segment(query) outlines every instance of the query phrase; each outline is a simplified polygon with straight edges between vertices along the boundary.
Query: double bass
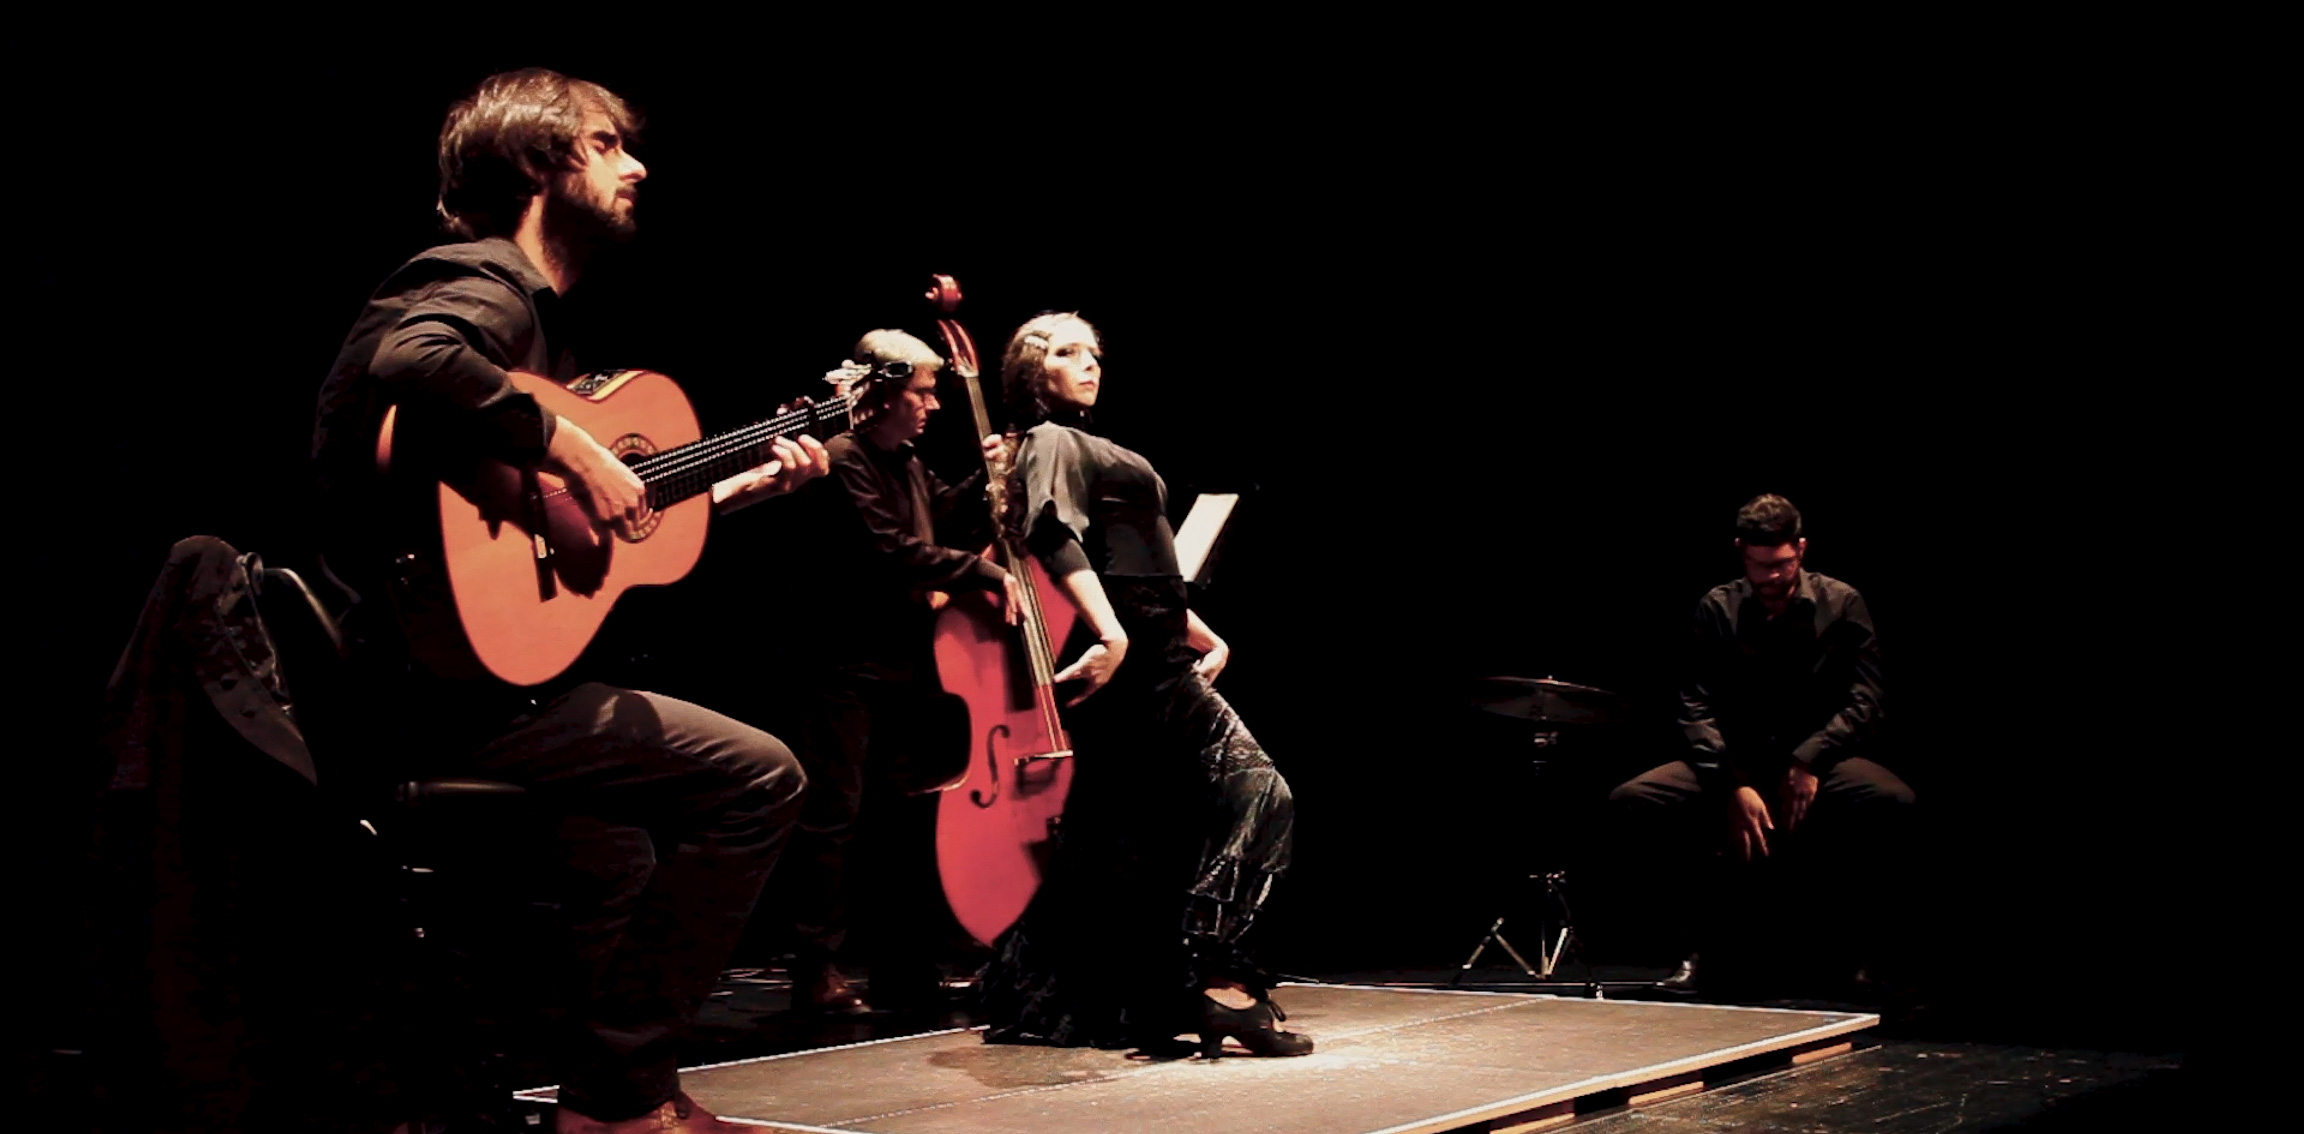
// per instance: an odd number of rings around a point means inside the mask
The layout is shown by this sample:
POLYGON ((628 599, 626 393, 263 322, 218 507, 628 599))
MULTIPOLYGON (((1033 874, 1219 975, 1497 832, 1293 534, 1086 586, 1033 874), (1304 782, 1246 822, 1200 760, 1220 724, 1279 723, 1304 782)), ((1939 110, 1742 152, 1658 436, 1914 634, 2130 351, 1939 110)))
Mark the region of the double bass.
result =
MULTIPOLYGON (((1055 692, 1056 645, 1065 641, 1079 618, 1077 608, 1054 584, 1035 557, 999 524, 1005 488, 1002 470, 986 457, 987 485, 996 522, 992 556, 1021 583, 1017 626, 984 602, 949 602, 939 611, 933 650, 942 688, 966 701, 970 731, 969 763, 964 774, 942 788, 936 830, 937 859, 943 891, 958 923, 987 946, 1019 918, 1040 884, 1072 779, 1072 751, 1055 692)), ((978 438, 992 433, 972 338, 953 316, 962 295, 952 276, 936 275, 928 293, 952 369, 966 384, 978 438)))

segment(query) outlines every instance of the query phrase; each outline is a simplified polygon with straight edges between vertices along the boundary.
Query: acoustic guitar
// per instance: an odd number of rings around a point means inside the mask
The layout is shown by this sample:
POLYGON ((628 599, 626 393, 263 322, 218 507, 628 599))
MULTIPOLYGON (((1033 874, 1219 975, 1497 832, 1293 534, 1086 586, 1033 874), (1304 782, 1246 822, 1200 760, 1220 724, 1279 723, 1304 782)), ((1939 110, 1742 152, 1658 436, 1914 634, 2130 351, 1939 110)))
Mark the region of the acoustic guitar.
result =
MULTIPOLYGON (((832 397, 793 403, 766 420, 705 439, 687 398, 670 378, 652 371, 624 370, 593 375, 569 384, 516 370, 510 380, 548 411, 578 425, 631 467, 645 486, 650 515, 629 535, 595 522, 561 477, 485 460, 435 480, 429 494, 418 488, 420 514, 410 527, 415 533, 394 563, 395 604, 416 659, 447 677, 491 676, 514 685, 537 685, 563 673, 591 643, 617 599, 632 587, 669 584, 687 575, 701 555, 712 509, 708 493, 716 482, 768 462, 773 440, 805 433, 824 439, 853 427, 856 373, 836 370, 832 397)), ((397 453, 397 408, 387 414, 376 450, 380 468, 420 464, 397 453)))

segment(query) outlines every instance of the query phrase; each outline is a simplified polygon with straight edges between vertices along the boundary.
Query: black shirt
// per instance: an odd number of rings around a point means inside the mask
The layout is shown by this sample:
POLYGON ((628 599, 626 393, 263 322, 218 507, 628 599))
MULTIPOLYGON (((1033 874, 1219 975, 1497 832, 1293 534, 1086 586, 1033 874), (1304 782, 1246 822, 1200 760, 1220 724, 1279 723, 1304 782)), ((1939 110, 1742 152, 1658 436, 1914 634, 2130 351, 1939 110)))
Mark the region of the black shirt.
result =
POLYGON ((837 664, 867 663, 909 669, 928 651, 931 631, 927 592, 980 589, 1000 594, 1006 572, 975 552, 989 544, 993 528, 981 471, 948 486, 929 469, 909 442, 884 450, 848 432, 827 443, 832 485, 809 489, 819 544, 815 549, 825 583, 814 598, 818 620, 834 623, 816 628, 824 648, 837 664))
POLYGON ((563 300, 524 253, 505 238, 429 248, 394 271, 374 293, 355 321, 320 391, 312 440, 323 554, 327 567, 359 594, 344 620, 379 737, 422 726, 429 750, 475 741, 501 729, 505 721, 580 679, 573 672, 537 688, 518 689, 487 679, 451 679, 414 664, 388 592, 393 554, 410 548, 414 526, 429 515, 433 481, 450 480, 479 458, 533 467, 545 454, 558 419, 511 384, 506 372, 514 368, 568 382, 578 375, 555 324, 563 300), (387 410, 395 408, 392 476, 384 476, 376 461, 378 435, 387 410))
POLYGON ((1710 590, 1696 609, 1682 698, 1681 724, 1691 748, 1686 758, 1710 781, 1742 784, 1779 770, 1787 758, 1820 773, 1873 738, 1881 719, 1880 651, 1868 606, 1855 588, 1819 573, 1800 571, 1791 601, 1783 614, 1771 620, 1751 584, 1743 579, 1710 590))
POLYGON ((1085 567, 1095 572, 1132 644, 1116 682, 1172 680, 1198 656, 1187 644, 1188 594, 1177 559, 1164 482, 1144 457, 1104 438, 1064 424, 1044 421, 1024 433, 1016 453, 1025 497, 1024 536, 1031 550, 1057 578, 1085 567))
POLYGON ((1024 433, 1017 454, 1026 494, 1025 537, 1033 552, 1053 565, 1060 576, 1081 565, 1093 568, 1099 576, 1181 577, 1166 509, 1165 484, 1144 457, 1101 437, 1061 424, 1046 421, 1024 433))
POLYGON ((543 458, 557 419, 512 386, 505 372, 515 368, 566 381, 577 376, 573 359, 558 346, 551 330, 561 297, 515 244, 502 238, 430 248, 398 269, 372 295, 346 339, 319 394, 312 449, 329 566, 364 594, 381 584, 388 548, 381 541, 389 504, 376 462, 376 440, 387 409, 402 407, 395 424, 394 459, 432 462, 434 477, 407 477, 402 484, 436 479, 438 472, 473 457, 532 467, 543 458))

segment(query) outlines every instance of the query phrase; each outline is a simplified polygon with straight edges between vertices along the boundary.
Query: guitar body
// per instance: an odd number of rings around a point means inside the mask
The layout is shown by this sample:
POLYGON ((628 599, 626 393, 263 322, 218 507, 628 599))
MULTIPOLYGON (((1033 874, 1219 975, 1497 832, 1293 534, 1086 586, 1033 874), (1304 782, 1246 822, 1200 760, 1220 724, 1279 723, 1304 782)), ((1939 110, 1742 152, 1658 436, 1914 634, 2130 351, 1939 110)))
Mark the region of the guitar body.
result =
MULTIPOLYGON (((971 732, 970 758, 964 778, 943 790, 935 833, 942 888, 958 923, 987 946, 1019 918, 1041 882, 1074 771, 1067 737, 1035 686, 1023 633, 987 603, 959 600, 940 610, 935 637, 935 657, 942 689, 967 701, 971 732)), ((1080 619, 1076 608, 1030 555, 1018 556, 1025 577, 1037 594, 1047 642, 1064 643, 1080 619)))
MULTIPOLYGON (((708 492, 659 509, 630 540, 593 521, 560 478, 493 462, 483 462, 436 483, 438 543, 403 559, 399 605, 412 649, 433 670, 452 676, 490 675, 514 685, 536 685, 562 674, 585 650, 622 592, 636 586, 669 584, 688 574, 701 555, 712 510, 708 492)), ((544 409, 578 425, 627 462, 701 439, 699 424, 685 396, 668 376, 648 371, 623 371, 569 385, 515 370, 510 380, 544 409)), ((394 459, 394 418, 387 417, 378 457, 388 465, 413 463, 394 459)))

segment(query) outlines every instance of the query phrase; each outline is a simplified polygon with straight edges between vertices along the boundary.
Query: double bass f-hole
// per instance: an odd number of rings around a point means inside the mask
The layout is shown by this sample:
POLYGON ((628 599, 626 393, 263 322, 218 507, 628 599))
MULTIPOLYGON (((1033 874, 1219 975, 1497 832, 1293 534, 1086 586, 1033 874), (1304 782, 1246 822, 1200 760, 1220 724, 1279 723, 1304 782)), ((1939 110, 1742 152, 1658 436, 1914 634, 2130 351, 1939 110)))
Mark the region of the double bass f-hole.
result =
MULTIPOLYGON (((1000 740, 1013 740, 1013 732, 1007 724, 997 724, 987 730, 983 744, 984 764, 991 789, 990 794, 974 789, 969 790, 969 799, 978 809, 990 808, 998 802, 1002 792, 1000 740)), ((1074 754, 1069 747, 1043 753, 1027 753, 1013 757, 1015 765, 1014 790, 1030 795, 1035 789, 1028 775, 1033 765, 1070 758, 1074 754)), ((1041 777, 1042 787, 1048 782, 1048 777, 1041 777)))
POLYGON ((969 799, 979 808, 991 808, 998 800, 1001 790, 999 741, 1012 735, 1010 728, 1005 724, 997 724, 987 731, 984 743, 985 765, 992 789, 989 795, 971 788, 969 799))

